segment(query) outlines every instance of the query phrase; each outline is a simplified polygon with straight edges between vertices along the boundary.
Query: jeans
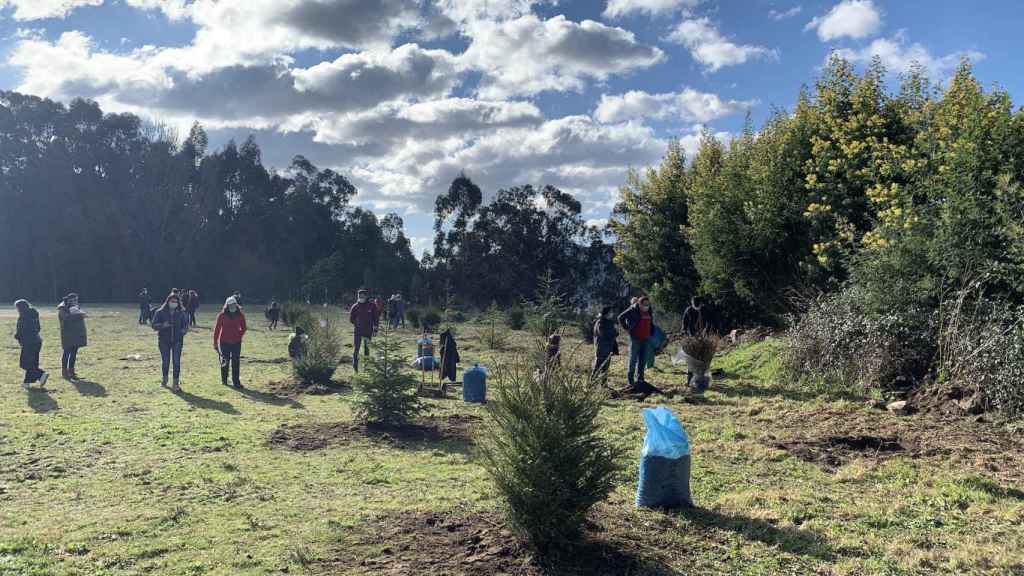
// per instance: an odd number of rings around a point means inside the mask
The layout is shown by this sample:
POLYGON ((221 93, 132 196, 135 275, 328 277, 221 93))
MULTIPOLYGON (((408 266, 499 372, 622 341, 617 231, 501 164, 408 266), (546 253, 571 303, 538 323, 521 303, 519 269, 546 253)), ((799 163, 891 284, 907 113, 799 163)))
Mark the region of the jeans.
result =
POLYGON ((646 355, 648 343, 648 339, 641 339, 631 336, 630 341, 630 352, 628 372, 627 376, 628 384, 632 387, 637 381, 645 382, 646 355))
POLYGON ((173 360, 173 377, 176 382, 180 379, 180 370, 183 342, 160 341, 159 346, 162 363, 161 365, 163 378, 166 379, 169 371, 169 366, 173 360))
POLYGON ((22 349, 20 360, 21 367, 25 370, 24 384, 28 384, 38 381, 44 373, 39 367, 39 356, 42 346, 42 342, 24 345, 22 349))
POLYGON ((220 342, 220 350, 222 358, 221 369, 221 375, 222 383, 226 384, 229 372, 229 367, 232 377, 232 383, 237 387, 241 387, 240 376, 240 357, 242 342, 220 342))
POLYGON ((77 359, 78 347, 74 347, 70 348, 64 348, 62 356, 62 370, 69 373, 74 373, 77 359))
POLYGON ((357 332, 356 332, 354 336, 353 359, 353 367, 354 371, 358 372, 358 359, 360 346, 362 345, 364 349, 364 356, 369 356, 369 346, 371 337, 367 335, 365 336, 357 332))

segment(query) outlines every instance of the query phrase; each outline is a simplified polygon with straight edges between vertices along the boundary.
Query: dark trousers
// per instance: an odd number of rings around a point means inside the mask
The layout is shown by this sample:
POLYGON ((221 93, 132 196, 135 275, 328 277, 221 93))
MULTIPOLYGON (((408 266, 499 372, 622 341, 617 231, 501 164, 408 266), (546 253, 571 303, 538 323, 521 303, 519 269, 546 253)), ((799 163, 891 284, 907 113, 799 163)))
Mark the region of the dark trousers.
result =
POLYGON ((240 357, 242 342, 220 342, 220 349, 222 358, 221 369, 221 375, 222 383, 226 384, 228 379, 229 367, 232 375, 232 383, 237 386, 241 386, 240 379, 240 357))
POLYGON ((78 347, 72 347, 63 349, 62 360, 62 370, 70 373, 74 373, 77 359, 78 347))
POLYGON ((188 311, 189 317, 189 321, 191 326, 195 327, 197 324, 196 318, 196 314, 197 310, 196 309, 192 309, 188 311))
POLYGON ((631 387, 637 382, 645 382, 645 376, 647 347, 650 342, 646 339, 641 339, 631 336, 630 353, 629 364, 627 376, 628 383, 631 387))
POLYGON ((140 304, 140 310, 139 321, 138 321, 140 325, 146 324, 149 310, 149 304, 140 304))
POLYGON ((42 342, 25 345, 21 349, 20 364, 21 368, 25 370, 25 374, 24 383, 28 384, 38 381, 44 372, 39 368, 39 357, 42 346, 42 342))
POLYGON ((359 349, 362 344, 364 351, 364 356, 369 356, 369 347, 371 336, 369 335, 363 335, 358 332, 354 333, 353 362, 353 367, 354 371, 358 372, 358 366, 359 349))
POLYGON ((606 382, 612 355, 613 354, 596 355, 592 369, 591 380, 591 384, 600 384, 604 385, 606 382))
POLYGON ((279 320, 280 313, 271 311, 268 317, 269 321, 269 327, 271 330, 276 329, 278 324, 279 320))
POLYGON ((163 378, 167 378, 171 364, 173 363, 173 377, 175 381, 179 380, 181 369, 181 358, 183 342, 161 341, 159 345, 162 363, 161 366, 163 378))

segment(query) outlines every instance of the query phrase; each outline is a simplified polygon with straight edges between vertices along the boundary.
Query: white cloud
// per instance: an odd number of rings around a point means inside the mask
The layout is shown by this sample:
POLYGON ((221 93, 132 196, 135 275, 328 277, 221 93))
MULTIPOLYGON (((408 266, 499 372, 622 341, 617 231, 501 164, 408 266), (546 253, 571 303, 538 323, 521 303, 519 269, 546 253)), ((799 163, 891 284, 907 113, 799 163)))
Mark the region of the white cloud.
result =
POLYGON ((718 95, 700 92, 691 88, 686 88, 682 92, 654 94, 641 91, 630 91, 620 95, 603 95, 594 113, 594 117, 601 122, 606 123, 618 122, 634 119, 653 118, 662 119, 670 117, 685 123, 704 123, 730 115, 753 105, 753 101, 722 100, 718 95))
POLYGON ((769 11, 769 17, 776 21, 779 21, 797 16, 802 12, 802 5, 797 5, 789 9, 781 11, 773 9, 769 11))
POLYGON ((635 12, 651 15, 660 15, 675 12, 673 11, 691 9, 697 6, 703 0, 608 0, 603 16, 607 18, 619 18, 635 12))
POLYGON ((14 8, 14 18, 20 21, 37 20, 51 18, 63 18, 77 8, 85 6, 97 6, 102 5, 104 0, 0 0, 0 10, 10 7, 14 8))
POLYGON ((723 36, 707 17, 698 19, 686 19, 680 22, 667 38, 668 41, 683 45, 688 49, 695 60, 704 66, 707 71, 714 72, 726 66, 741 64, 750 60, 778 58, 777 52, 764 47, 749 45, 738 45, 723 36))
POLYGON ((905 33, 902 31, 890 38, 880 38, 873 41, 861 50, 845 49, 834 51, 840 56, 852 62, 867 64, 877 55, 889 72, 902 73, 908 72, 915 63, 922 66, 932 78, 944 79, 950 76, 964 57, 976 62, 985 58, 985 54, 974 50, 957 52, 943 56, 933 56, 927 48, 919 43, 910 43, 905 33))
POLYGON ((464 29, 473 39, 462 58, 466 64, 481 71, 484 75, 477 90, 483 98, 504 98, 515 95, 530 95, 549 90, 566 91, 581 91, 587 79, 606 80, 609 76, 648 67, 661 61, 665 55, 660 49, 638 43, 631 32, 589 20, 577 23, 560 16, 541 21, 536 15, 528 14, 515 19, 499 21, 483 20, 469 23, 464 29))
POLYGON ((844 37, 860 39, 874 35, 880 30, 882 22, 882 16, 872 0, 842 0, 823 16, 815 17, 805 26, 805 30, 815 29, 820 40, 825 42, 844 37))

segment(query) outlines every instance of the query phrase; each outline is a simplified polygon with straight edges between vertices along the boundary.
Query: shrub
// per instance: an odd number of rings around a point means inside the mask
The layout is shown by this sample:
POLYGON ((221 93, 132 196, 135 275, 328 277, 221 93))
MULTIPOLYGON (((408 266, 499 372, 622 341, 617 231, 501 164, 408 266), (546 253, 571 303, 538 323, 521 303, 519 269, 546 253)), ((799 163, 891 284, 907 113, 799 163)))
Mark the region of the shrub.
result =
POLYGON ((356 380, 356 384, 362 395, 355 403, 355 416, 364 421, 390 426, 399 426, 408 422, 427 409, 418 395, 416 378, 407 370, 403 356, 401 344, 392 334, 387 325, 382 325, 379 335, 372 343, 372 353, 356 380))
POLYGON ((562 326, 570 317, 569 309, 565 304, 566 298, 564 294, 560 292, 550 270, 540 278, 536 296, 533 300, 526 302, 527 312, 527 323, 531 332, 545 339, 559 331, 562 326))
POLYGON ((294 371, 298 380, 306 386, 330 384, 341 357, 341 337, 326 318, 315 322, 310 314, 310 320, 306 329, 309 336, 306 347, 306 353, 293 364, 294 371))
POLYGON ((492 303, 490 307, 484 312, 480 320, 484 326, 479 332, 479 336, 481 341, 486 348, 490 350, 502 350, 508 346, 509 338, 502 323, 502 314, 496 303, 492 303))
POLYGON ((284 302, 281 311, 281 320, 287 325, 291 327, 301 326, 305 329, 311 329, 313 324, 313 315, 311 306, 301 302, 295 301, 284 302))
POLYGON ((422 329, 428 332, 432 332, 435 331, 442 321, 442 316, 439 311, 432 309, 427 311, 422 315, 420 323, 422 329))
POLYGON ((526 321, 525 311, 519 307, 515 307, 508 310, 506 318, 506 323, 509 328, 513 330, 521 330, 525 327, 526 321))
POLYGON ((420 327, 421 314, 421 310, 418 308, 409 308, 406 312, 406 316, 410 323, 415 329, 420 327))
POLYGON ((913 306, 878 313, 871 307, 862 290, 852 287, 834 294, 813 300, 804 314, 791 330, 783 352, 782 365, 783 375, 792 382, 842 394, 863 393, 874 390, 906 389, 921 382, 928 374, 936 351, 936 314, 925 306, 913 306))
POLYGON ((598 388, 590 386, 586 374, 556 366, 534 371, 535 364, 519 361, 515 365, 497 370, 496 398, 488 404, 488 420, 480 439, 483 464, 505 501, 511 526, 531 544, 542 551, 578 537, 588 511, 610 493, 621 468, 619 461, 621 452, 600 435, 598 420, 604 396, 598 388))

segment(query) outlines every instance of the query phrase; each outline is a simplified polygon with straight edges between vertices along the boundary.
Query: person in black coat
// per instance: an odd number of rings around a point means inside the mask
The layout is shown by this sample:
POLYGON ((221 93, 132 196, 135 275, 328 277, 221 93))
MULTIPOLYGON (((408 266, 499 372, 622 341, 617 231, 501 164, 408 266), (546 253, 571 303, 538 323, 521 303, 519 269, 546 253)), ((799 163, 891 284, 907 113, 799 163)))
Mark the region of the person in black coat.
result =
POLYGON ((614 312, 612 306, 605 306, 596 320, 593 327, 595 357, 592 369, 591 382, 606 385, 608 371, 611 360, 611 356, 620 354, 617 340, 618 334, 614 312))
POLYGON ((707 328, 704 317, 702 303, 695 297, 693 297, 690 304, 684 312, 682 320, 682 331, 685 336, 696 336, 704 332, 707 328))
POLYGON ((37 381, 44 387, 48 379, 48 374, 39 368, 39 357, 43 343, 40 333, 41 329, 38 312, 27 300, 18 300, 15 305, 19 315, 16 328, 15 338, 21 346, 20 366, 25 372, 25 377, 23 383, 23 388, 28 389, 28 385, 37 381))

